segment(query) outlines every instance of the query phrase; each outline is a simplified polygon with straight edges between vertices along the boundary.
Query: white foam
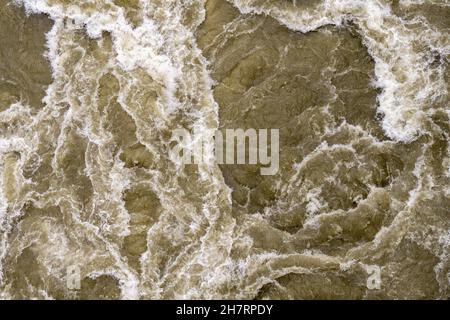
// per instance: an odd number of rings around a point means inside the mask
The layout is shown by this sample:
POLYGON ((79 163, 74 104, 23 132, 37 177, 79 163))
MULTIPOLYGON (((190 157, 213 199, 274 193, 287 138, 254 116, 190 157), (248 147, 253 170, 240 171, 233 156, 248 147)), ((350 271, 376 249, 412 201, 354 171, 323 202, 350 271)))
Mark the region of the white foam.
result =
POLYGON ((351 21, 355 23, 364 43, 375 62, 376 85, 384 91, 378 96, 379 104, 378 111, 383 114, 382 126, 385 132, 389 137, 398 141, 407 142, 414 140, 417 136, 425 132, 426 109, 434 107, 436 99, 446 94, 446 84, 440 68, 431 68, 425 51, 419 51, 414 47, 417 40, 427 44, 430 50, 438 49, 441 54, 450 54, 449 43, 444 41, 445 37, 424 23, 422 30, 411 30, 406 27, 407 22, 391 13, 390 6, 380 1, 354 0, 324 0, 316 8, 299 10, 294 6, 281 9, 281 6, 260 5, 254 0, 229 0, 244 13, 266 14, 272 16, 292 30, 304 32, 309 32, 326 25, 341 25, 346 21, 351 21))

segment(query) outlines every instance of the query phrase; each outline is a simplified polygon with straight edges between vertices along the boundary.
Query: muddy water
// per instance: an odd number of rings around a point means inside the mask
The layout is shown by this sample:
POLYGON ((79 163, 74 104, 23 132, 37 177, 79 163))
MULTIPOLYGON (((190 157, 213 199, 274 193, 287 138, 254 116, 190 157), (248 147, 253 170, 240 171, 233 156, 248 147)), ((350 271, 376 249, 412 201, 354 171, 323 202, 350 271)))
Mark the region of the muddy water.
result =
POLYGON ((78 299, 265 298, 279 299, 394 298, 446 299, 450 297, 449 98, 450 5, 447 1, 271 0, 112 1, 21 0, 15 2, 0 0, 0 173, 0 298, 78 299), (275 176, 261 176, 258 165, 180 165, 169 158, 172 131, 181 127, 190 130, 246 128, 280 129, 280 170, 275 176), (75 267, 79 274, 79 288, 70 287, 68 270, 75 267), (370 286, 374 268, 379 271, 378 286, 370 286))

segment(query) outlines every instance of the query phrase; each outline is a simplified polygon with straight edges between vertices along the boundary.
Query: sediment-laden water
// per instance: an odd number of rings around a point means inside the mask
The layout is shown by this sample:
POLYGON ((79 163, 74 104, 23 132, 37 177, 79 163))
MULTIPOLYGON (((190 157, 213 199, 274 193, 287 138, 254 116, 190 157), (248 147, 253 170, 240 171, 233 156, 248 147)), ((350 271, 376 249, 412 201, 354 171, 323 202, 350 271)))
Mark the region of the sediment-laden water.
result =
POLYGON ((449 104, 450 2, 446 0, 107 0, 0 0, 0 298, 75 299, 103 298, 142 299, 216 298, 253 299, 379 299, 450 299, 450 113, 449 104), (260 165, 181 165, 170 160, 171 134, 176 129, 198 130, 235 128, 280 129, 280 169, 275 176, 260 176, 260 165), (67 286, 71 267, 80 273, 80 288, 67 286), (380 280, 375 288, 369 284, 374 269, 379 270, 380 280))

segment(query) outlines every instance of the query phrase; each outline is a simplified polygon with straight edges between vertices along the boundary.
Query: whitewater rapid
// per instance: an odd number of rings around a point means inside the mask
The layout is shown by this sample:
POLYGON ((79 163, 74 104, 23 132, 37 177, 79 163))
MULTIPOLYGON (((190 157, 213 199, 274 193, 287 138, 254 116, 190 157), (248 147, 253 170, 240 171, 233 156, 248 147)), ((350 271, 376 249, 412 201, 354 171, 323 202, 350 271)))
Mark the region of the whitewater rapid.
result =
MULTIPOLYGON (((448 58, 450 51, 449 29, 438 29, 423 16, 405 17, 394 14, 390 0, 259 1, 253 0, 210 1, 212 9, 225 7, 230 21, 216 22, 218 31, 207 45, 199 45, 199 32, 210 14, 205 0, 73 1, 51 0, 15 0, 15 5, 23 5, 27 14, 46 14, 54 23, 46 36, 46 57, 50 65, 52 78, 40 109, 19 100, 1 111, 0 161, 0 298, 77 298, 77 292, 66 289, 66 269, 74 264, 80 268, 83 285, 96 293, 96 281, 109 290, 102 295, 125 299, 261 298, 265 297, 312 298, 306 292, 317 291, 316 297, 321 297, 321 280, 346 289, 353 288, 360 298, 371 297, 365 286, 368 265, 380 265, 388 289, 378 294, 384 297, 404 298, 406 279, 398 283, 392 280, 405 270, 421 271, 400 263, 413 251, 433 273, 423 279, 436 281, 437 290, 417 289, 416 297, 449 298, 449 131, 448 58), (169 156, 171 131, 181 127, 203 131, 222 128, 220 123, 247 116, 238 112, 247 105, 235 101, 234 94, 259 101, 272 90, 255 81, 251 90, 220 73, 237 71, 240 62, 225 60, 240 50, 232 45, 247 34, 257 33, 269 22, 294 39, 316 33, 328 40, 335 53, 352 37, 339 32, 352 27, 359 39, 367 59, 373 68, 367 92, 376 92, 373 122, 381 127, 380 135, 333 113, 333 104, 339 104, 341 89, 325 81, 326 100, 298 116, 301 124, 317 121, 318 128, 304 130, 315 139, 306 155, 286 163, 280 176, 261 181, 275 200, 249 200, 236 203, 234 191, 221 167, 206 163, 194 168, 173 163, 169 156), (344 194, 354 193, 351 206, 337 196, 340 179, 345 182, 344 194), (264 204, 255 212, 246 212, 251 201, 264 204), (233 93, 218 101, 216 88, 233 93), (387 163, 383 173, 371 160, 387 163), (29 276, 20 281, 17 271, 29 276), (302 292, 300 286, 311 287, 302 292)), ((337 63, 319 69, 324 76, 338 73, 337 63)), ((402 10, 426 2, 399 1, 402 10)), ((433 5, 450 11, 449 1, 433 1, 433 5)), ((258 188, 246 182, 240 184, 246 190, 258 188)), ((284 51, 293 50, 287 42, 284 51)), ((322 297, 335 297, 327 291, 322 297)))

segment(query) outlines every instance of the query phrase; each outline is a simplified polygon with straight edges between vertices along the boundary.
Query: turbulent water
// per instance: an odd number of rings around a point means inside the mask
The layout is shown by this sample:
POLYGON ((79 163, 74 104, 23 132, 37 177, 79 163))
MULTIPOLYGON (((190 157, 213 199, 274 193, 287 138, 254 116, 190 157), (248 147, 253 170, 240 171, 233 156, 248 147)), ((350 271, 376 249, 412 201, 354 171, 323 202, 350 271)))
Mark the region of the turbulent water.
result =
POLYGON ((219 298, 228 299, 446 299, 450 298, 450 78, 450 1, 443 0, 0 0, 0 299, 76 299, 181 299, 219 298), (274 176, 260 176, 258 165, 181 165, 170 160, 171 134, 176 128, 195 130, 238 128, 271 128, 280 130, 280 171, 274 176), (75 266, 80 274, 80 288, 68 287, 68 270, 75 266), (373 267, 380 269, 380 282, 376 289, 367 284, 373 267))

